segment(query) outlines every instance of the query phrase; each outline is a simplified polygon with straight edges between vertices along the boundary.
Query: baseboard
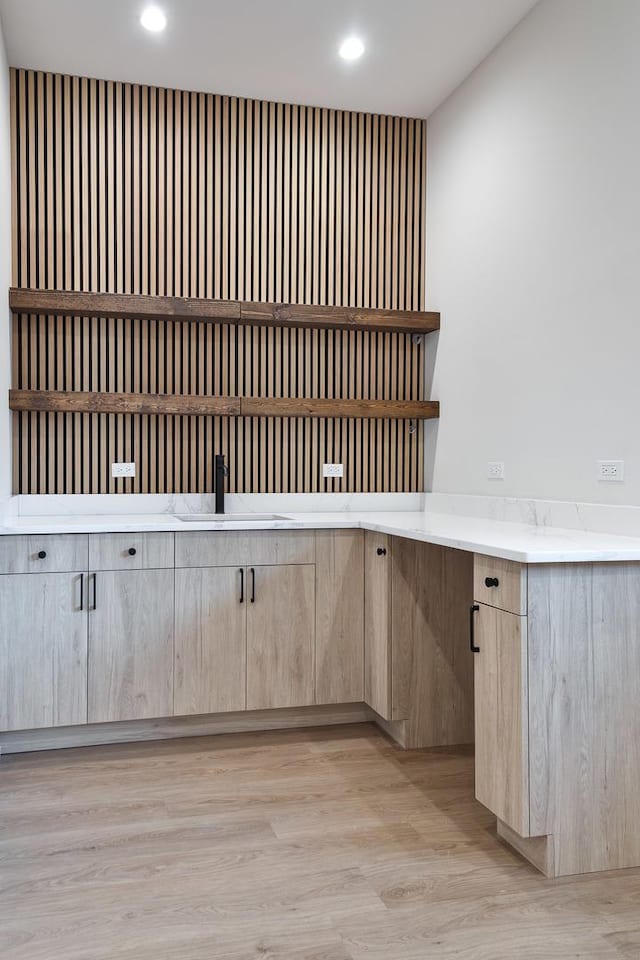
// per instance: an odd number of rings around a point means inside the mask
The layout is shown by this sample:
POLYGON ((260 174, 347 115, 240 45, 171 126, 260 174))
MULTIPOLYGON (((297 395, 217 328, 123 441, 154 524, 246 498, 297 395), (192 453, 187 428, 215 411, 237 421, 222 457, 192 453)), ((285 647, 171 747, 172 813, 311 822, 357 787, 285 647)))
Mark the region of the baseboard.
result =
POLYGON ((226 734, 232 733, 301 728, 315 726, 370 722, 377 717, 364 703, 346 704, 252 711, 188 717, 180 717, 82 725, 0 733, 0 752, 4 754, 58 749, 83 746, 226 734))

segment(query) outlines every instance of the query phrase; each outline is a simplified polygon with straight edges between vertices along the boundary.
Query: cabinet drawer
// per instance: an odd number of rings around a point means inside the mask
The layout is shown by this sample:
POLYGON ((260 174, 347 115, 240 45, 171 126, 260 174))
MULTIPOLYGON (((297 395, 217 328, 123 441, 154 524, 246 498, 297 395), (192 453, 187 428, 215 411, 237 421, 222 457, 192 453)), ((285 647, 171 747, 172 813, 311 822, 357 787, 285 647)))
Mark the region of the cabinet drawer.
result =
POLYGON ((176 534, 176 567, 237 566, 251 566, 308 563, 315 563, 315 533, 304 531, 196 531, 176 534))
POLYGON ((481 555, 474 555, 474 601, 481 603, 519 615, 527 615, 527 569, 526 565, 507 560, 493 558, 481 555))
POLYGON ((89 538, 89 566, 90 570, 124 570, 172 568, 174 564, 174 533, 149 532, 147 533, 126 533, 92 534, 89 538))
POLYGON ((12 574, 86 571, 88 567, 88 536, 83 534, 30 535, 10 535, 0 537, 0 574, 12 574))
POLYGON ((247 533, 243 531, 224 532, 212 531, 195 531, 186 533, 176 533, 175 538, 175 564, 177 568, 191 567, 246 566, 248 561, 248 544, 247 533))
POLYGON ((262 532, 251 532, 249 536, 249 550, 248 563, 255 566, 262 565, 315 564, 315 531, 264 531, 262 532))

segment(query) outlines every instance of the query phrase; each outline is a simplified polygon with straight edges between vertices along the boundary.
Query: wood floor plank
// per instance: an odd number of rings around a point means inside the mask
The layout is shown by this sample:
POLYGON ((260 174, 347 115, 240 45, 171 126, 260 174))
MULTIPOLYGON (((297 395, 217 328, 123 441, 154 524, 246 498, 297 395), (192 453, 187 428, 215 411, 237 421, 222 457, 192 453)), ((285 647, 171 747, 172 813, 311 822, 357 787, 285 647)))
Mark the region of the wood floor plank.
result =
POLYGON ((473 755, 467 747, 403 752, 374 726, 349 724, 343 727, 241 734, 8 755, 0 758, 0 954, 8 960, 348 960, 628 960, 639 955, 640 870, 549 881, 496 837, 494 818, 473 799, 473 755))

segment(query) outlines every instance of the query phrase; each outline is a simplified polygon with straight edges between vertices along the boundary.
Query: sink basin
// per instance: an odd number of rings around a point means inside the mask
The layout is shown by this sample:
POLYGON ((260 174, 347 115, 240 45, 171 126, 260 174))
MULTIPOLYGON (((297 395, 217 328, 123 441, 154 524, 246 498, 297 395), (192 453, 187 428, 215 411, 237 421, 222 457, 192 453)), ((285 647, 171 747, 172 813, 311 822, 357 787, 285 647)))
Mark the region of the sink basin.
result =
POLYGON ((246 514, 234 513, 228 514, 199 514, 177 515, 176 519, 186 523, 192 522, 194 523, 213 522, 217 523, 222 522, 238 522, 265 521, 282 520, 287 519, 283 516, 275 514, 264 514, 252 513, 246 514))

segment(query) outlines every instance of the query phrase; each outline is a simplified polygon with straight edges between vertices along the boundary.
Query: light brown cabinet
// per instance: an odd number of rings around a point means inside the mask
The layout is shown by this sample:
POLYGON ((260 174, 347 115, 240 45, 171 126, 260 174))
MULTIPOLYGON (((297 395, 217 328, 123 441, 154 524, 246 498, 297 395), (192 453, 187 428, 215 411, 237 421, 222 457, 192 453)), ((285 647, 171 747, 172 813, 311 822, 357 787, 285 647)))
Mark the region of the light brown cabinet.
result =
POLYGON ((103 571, 90 573, 88 671, 88 722, 102 722, 165 717, 173 714, 173 683, 174 569, 161 570, 103 571))
POLYGON ((174 568, 174 534, 170 532, 124 532, 92 534, 89 537, 89 567, 90 571, 111 570, 129 570, 174 568))
POLYGON ((252 567, 248 571, 247 644, 247 709, 266 709, 309 705, 315 703, 314 686, 315 652, 315 566, 310 564, 286 564, 284 565, 252 567))
POLYGON ((365 668, 364 695, 366 703, 381 716, 386 719, 392 719, 392 652, 391 617, 391 537, 366 530, 364 536, 364 587, 365 609, 364 615, 365 645, 365 668))
POLYGON ((491 810, 501 820, 523 837, 529 836, 529 758, 528 741, 527 618, 483 604, 476 604, 472 615, 476 650, 474 660, 475 714, 475 794, 478 800, 491 810))
POLYGON ((174 714, 178 716, 244 710, 246 706, 246 662, 247 596, 245 567, 203 567, 176 569, 175 598, 175 663, 174 714))
POLYGON ((72 725, 87 722, 87 615, 83 597, 86 580, 84 573, 61 573, 0 575, 0 730, 17 730, 72 725))
POLYGON ((364 701, 364 535, 362 530, 322 530, 316 533, 316 702, 320 704, 358 702, 364 701))
POLYGON ((32 574, 74 572, 86 571, 88 555, 88 534, 21 534, 9 536, 0 536, 0 574, 32 574))
MULTIPOLYGON (((315 685, 316 633, 316 534, 305 531, 269 531, 267 532, 180 533, 176 538, 176 613, 174 715, 180 715, 312 705, 316 702, 315 685)), ((348 677, 345 683, 355 686, 352 678, 348 677)), ((362 672, 360 655, 360 688, 362 672)))

